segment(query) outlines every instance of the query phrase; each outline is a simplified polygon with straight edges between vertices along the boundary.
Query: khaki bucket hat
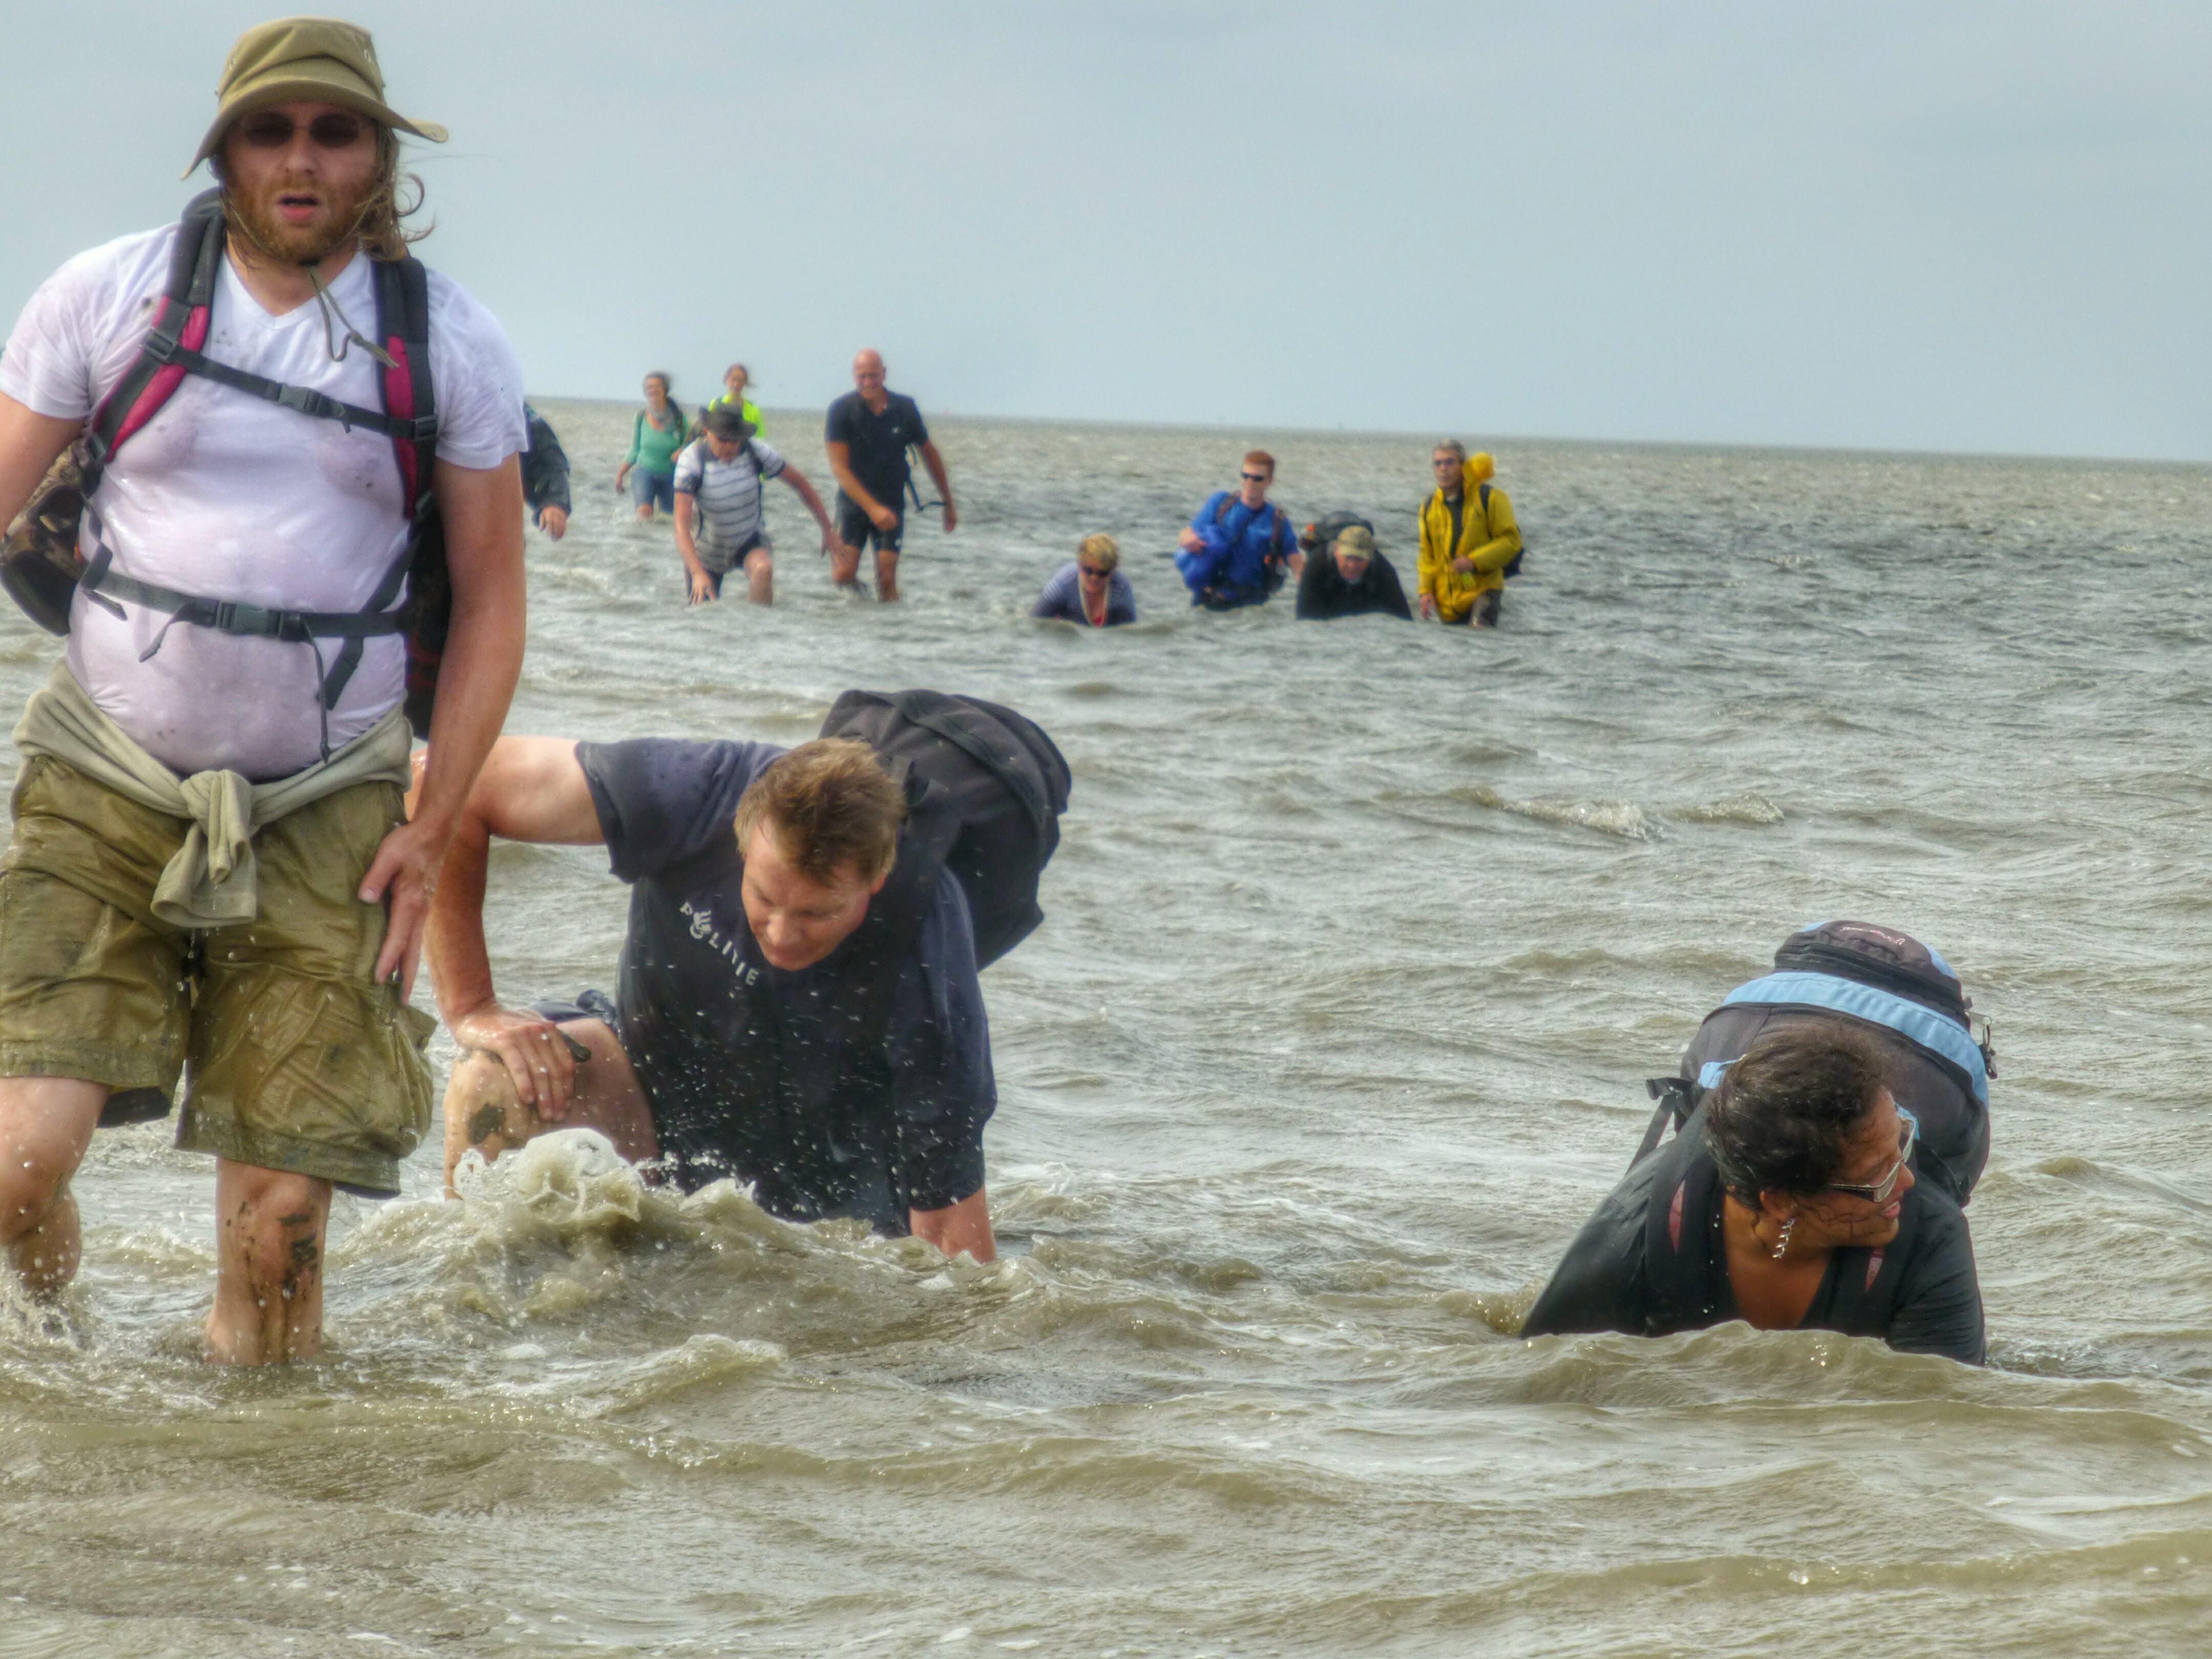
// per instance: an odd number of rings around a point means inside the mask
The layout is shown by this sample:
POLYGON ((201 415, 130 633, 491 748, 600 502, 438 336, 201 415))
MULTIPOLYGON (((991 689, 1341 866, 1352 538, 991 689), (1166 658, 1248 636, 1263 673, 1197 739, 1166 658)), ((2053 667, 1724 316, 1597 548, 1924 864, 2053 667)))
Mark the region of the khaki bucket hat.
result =
POLYGON ((273 104, 315 100, 344 107, 374 121, 430 142, 445 143, 447 130, 434 122, 409 120, 385 104, 383 81, 369 33, 355 24, 334 19, 295 16, 257 25, 239 37, 227 58, 217 88, 220 107, 185 173, 215 153, 233 122, 273 104))

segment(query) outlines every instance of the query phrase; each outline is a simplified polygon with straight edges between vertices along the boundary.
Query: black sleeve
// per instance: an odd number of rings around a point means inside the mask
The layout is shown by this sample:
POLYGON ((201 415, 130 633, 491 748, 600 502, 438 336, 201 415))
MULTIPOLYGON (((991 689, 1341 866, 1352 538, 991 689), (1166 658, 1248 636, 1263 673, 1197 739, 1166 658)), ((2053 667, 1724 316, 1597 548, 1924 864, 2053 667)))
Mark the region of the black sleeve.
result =
POLYGON ((911 443, 917 447, 930 442, 930 437, 927 426, 917 404, 912 398, 902 398, 905 411, 911 423, 911 443))
POLYGON ((768 744, 643 738, 610 743, 580 742, 576 747, 610 855, 611 873, 627 883, 653 876, 710 848, 717 837, 731 837, 737 804, 753 779, 783 750, 768 744))
POLYGON ((1383 590, 1382 608, 1389 614, 1401 619, 1411 620, 1412 613, 1399 577, 1394 568, 1378 556, 1376 565, 1380 583, 1383 590))
POLYGON ((527 408, 528 446, 522 458, 522 482, 526 505, 535 516, 548 507, 556 507, 565 513, 571 511, 569 462, 556 433, 540 412, 527 408))
POLYGON ((1577 1235, 1524 1322, 1522 1336, 1618 1331, 1632 1334, 1645 1334, 1644 1231, 1651 1195, 1654 1160, 1647 1160, 1608 1195, 1577 1235))
POLYGON ((1329 614, 1321 598, 1331 556, 1325 550, 1307 555, 1298 581, 1294 614, 1297 618, 1326 619, 1329 614))
POLYGON ((830 405, 825 420, 825 442, 842 442, 851 446, 853 440, 849 422, 848 398, 842 396, 830 405))
POLYGON ((1985 1326, 1969 1230, 1964 1217, 1948 1200, 1931 1191, 1922 1233, 1886 1340, 1898 1352, 1938 1354, 1978 1366, 1986 1358, 1985 1326))

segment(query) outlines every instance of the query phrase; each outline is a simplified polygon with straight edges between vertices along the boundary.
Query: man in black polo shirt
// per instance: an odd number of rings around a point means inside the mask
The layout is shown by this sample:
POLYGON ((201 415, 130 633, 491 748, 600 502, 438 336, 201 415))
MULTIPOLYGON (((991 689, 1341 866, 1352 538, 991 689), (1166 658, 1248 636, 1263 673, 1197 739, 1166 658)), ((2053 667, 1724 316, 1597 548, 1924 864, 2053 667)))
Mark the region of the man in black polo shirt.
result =
POLYGON ((878 598, 887 602, 897 599, 896 573, 902 542, 909 468, 906 451, 917 447, 943 506, 943 528, 948 535, 957 527, 957 515, 945 470, 914 399, 887 390, 884 360, 875 349, 862 349, 853 363, 856 391, 838 398, 829 410, 824 439, 830 463, 840 487, 836 504, 836 534, 853 550, 849 560, 833 560, 833 579, 842 586, 856 586, 860 551, 869 538, 875 543, 878 598))

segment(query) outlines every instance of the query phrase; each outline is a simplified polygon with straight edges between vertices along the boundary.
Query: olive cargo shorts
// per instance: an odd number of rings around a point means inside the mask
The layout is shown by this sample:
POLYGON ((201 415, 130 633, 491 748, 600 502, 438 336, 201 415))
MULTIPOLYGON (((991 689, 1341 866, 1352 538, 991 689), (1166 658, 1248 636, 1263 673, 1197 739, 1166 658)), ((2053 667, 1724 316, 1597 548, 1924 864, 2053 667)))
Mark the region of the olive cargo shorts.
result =
POLYGON ((149 908, 155 884, 189 825, 110 791, 48 756, 27 758, 14 793, 15 838, 0 861, 0 1076, 69 1078, 169 1095, 184 1071, 190 1083, 176 1137, 178 1146, 383 1194, 398 1190, 398 1166, 428 1128, 431 1082, 422 1050, 435 1023, 372 979, 386 925, 385 907, 362 904, 356 891, 385 834, 404 818, 402 790, 392 783, 360 784, 305 806, 255 833, 260 898, 257 921, 199 933, 158 921, 149 908))

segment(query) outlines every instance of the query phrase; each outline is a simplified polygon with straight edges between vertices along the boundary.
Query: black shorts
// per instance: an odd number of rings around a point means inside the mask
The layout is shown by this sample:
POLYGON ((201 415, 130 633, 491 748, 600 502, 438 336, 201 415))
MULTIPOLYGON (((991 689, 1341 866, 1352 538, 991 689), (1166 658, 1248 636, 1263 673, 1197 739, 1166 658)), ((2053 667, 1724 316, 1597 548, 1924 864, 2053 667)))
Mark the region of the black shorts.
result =
POLYGON ((857 550, 865 550, 871 538, 878 550, 900 551, 902 541, 904 506, 902 501, 894 509, 897 516, 889 532, 878 528, 865 510, 840 490, 836 499, 836 528, 840 539, 857 550))
MULTIPOLYGON (((772 544, 765 532, 755 534, 741 545, 733 556, 729 566, 723 571, 707 570, 715 598, 720 598, 724 577, 732 571, 742 571, 745 561, 752 551, 765 550, 773 552, 772 544)), ((684 574, 684 587, 687 597, 690 592, 688 570, 684 574)))

